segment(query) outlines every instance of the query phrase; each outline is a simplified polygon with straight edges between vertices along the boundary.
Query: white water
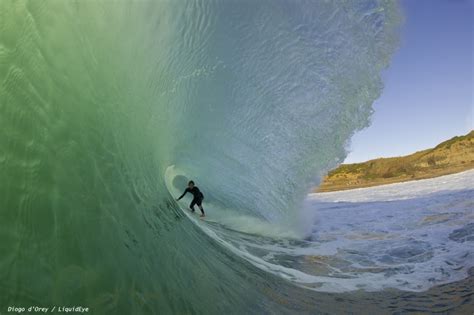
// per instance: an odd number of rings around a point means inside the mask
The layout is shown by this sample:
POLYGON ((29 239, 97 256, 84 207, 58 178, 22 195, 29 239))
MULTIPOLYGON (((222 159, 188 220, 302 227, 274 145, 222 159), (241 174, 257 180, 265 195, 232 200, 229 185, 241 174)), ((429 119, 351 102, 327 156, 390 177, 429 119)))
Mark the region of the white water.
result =
POLYGON ((468 269, 474 265, 474 170, 461 173, 432 179, 338 192, 311 194, 307 201, 307 208, 315 210, 317 218, 313 226, 312 242, 320 243, 317 254, 326 255, 345 261, 349 264, 344 270, 354 269, 354 272, 342 272, 343 275, 351 275, 351 280, 347 282, 354 288, 358 286, 370 290, 376 290, 388 287, 417 291, 425 290, 435 285, 459 280, 467 276, 468 269), (366 269, 375 269, 370 272, 362 272, 366 269), (355 274, 362 271, 360 275, 355 274))
POLYGON ((297 284, 317 291, 338 292, 357 290, 376 291, 388 288, 393 288, 410 291, 424 291, 435 285, 461 280, 467 276, 468 269, 474 266, 474 170, 433 179, 338 192, 309 194, 305 203, 304 216, 308 222, 312 222, 312 233, 304 240, 299 240, 286 233, 277 236, 278 228, 272 230, 266 225, 252 221, 238 220, 229 228, 228 223, 219 221, 222 216, 213 216, 219 223, 193 221, 202 227, 207 234, 234 253, 249 261, 259 268, 284 278, 297 284), (263 232, 258 234, 259 225, 263 232))

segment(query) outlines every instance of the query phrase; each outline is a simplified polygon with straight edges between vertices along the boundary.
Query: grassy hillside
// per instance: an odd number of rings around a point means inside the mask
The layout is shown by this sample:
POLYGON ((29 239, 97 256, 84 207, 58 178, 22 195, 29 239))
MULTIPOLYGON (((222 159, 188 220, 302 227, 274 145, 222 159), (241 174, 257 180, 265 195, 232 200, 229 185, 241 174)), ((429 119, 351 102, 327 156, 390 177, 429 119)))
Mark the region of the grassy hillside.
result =
POLYGON ((455 137, 442 143, 431 149, 423 150, 407 156, 388 158, 380 158, 362 163, 348 164, 343 164, 336 169, 330 172, 325 178, 318 191, 331 191, 373 186, 391 183, 435 177, 463 171, 474 168, 474 130, 466 135, 455 137))

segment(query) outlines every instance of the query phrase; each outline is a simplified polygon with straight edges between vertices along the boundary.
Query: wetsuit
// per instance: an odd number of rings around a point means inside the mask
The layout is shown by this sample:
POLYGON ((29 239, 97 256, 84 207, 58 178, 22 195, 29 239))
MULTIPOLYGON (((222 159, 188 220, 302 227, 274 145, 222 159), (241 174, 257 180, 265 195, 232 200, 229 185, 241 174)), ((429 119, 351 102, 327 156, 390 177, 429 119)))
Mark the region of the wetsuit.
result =
POLYGON ((194 211, 194 205, 196 205, 197 204, 200 208, 204 197, 202 193, 198 188, 197 186, 194 186, 192 189, 188 187, 184 192, 178 199, 179 200, 184 197, 185 194, 189 192, 193 195, 193 199, 189 207, 194 211))

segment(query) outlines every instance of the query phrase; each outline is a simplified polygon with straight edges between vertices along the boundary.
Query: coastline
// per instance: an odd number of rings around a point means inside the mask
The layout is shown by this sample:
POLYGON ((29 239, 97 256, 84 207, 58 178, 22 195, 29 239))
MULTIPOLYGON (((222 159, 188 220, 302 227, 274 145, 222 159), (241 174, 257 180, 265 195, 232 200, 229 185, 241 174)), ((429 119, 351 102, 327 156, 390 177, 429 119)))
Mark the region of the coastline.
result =
POLYGON ((462 168, 456 168, 456 170, 450 169, 449 170, 443 169, 438 172, 418 174, 414 176, 406 176, 394 178, 383 179, 379 179, 368 182, 364 182, 348 181, 345 183, 333 183, 323 182, 320 186, 315 188, 312 192, 314 193, 331 192, 341 191, 362 188, 374 187, 379 186, 392 184, 399 183, 415 181, 434 178, 455 174, 460 173, 474 169, 473 164, 468 167, 462 168))
POLYGON ((323 180, 320 186, 314 189, 313 192, 325 192, 346 190, 384 185, 403 182, 434 178, 447 175, 454 174, 474 169, 474 131, 470 131, 468 134, 454 137, 439 144, 435 147, 404 156, 373 159, 365 162, 349 164, 343 164, 328 173, 323 180))

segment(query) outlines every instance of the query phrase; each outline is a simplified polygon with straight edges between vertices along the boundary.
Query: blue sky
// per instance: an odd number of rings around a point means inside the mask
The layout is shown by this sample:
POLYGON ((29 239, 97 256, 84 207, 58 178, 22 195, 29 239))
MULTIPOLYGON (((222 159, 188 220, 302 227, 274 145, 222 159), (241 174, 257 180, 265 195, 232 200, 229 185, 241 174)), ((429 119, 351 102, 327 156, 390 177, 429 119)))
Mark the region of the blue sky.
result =
POLYGON ((474 109, 473 100, 473 4, 473 0, 401 0, 400 3, 405 19, 401 32, 400 46, 393 58, 390 67, 383 75, 385 87, 381 97, 374 104, 375 111, 372 120, 372 125, 354 136, 350 148, 351 152, 345 162, 352 163, 379 157, 400 156, 431 147, 454 136, 464 134, 474 129, 473 116, 474 109))

